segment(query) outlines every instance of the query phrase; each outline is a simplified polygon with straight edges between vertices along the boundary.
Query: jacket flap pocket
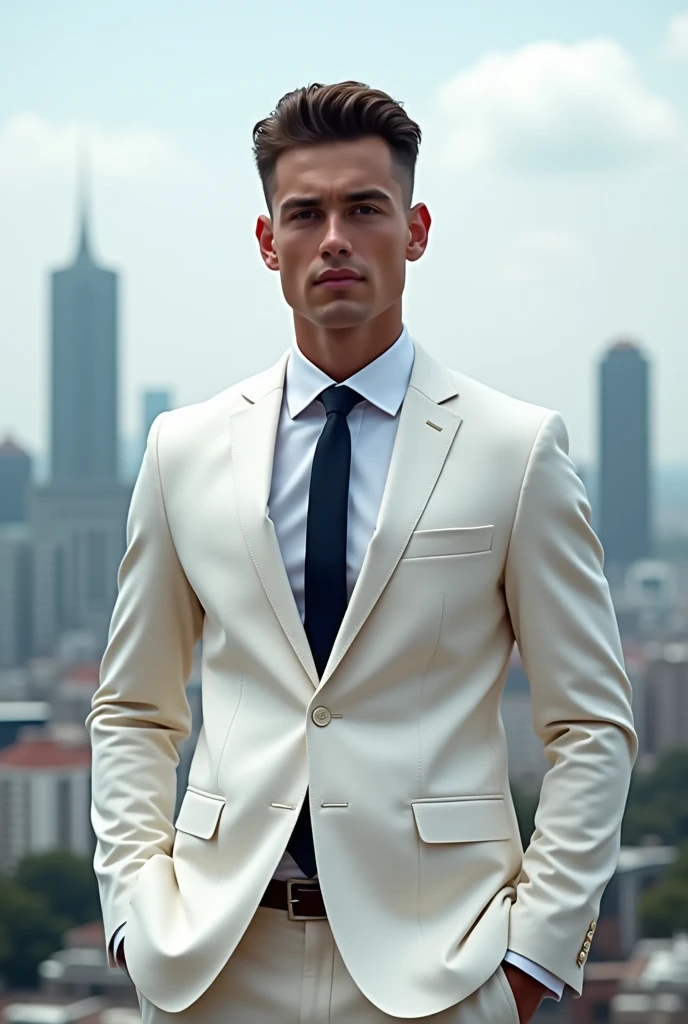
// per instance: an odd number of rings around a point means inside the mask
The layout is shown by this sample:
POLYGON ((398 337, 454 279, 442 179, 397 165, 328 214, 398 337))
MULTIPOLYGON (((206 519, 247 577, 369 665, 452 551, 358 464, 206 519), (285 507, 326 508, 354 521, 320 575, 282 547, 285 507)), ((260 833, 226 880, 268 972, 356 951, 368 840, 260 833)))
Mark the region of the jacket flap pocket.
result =
POLYGON ((503 797, 487 797, 467 798, 463 797, 413 801, 412 806, 418 831, 422 840, 429 843, 451 843, 510 839, 511 835, 511 828, 503 797))
POLYGON ((491 550, 494 527, 490 525, 481 526, 414 531, 404 552, 404 558, 431 557, 437 557, 485 552, 491 550))
POLYGON ((183 799, 175 825, 176 829, 203 839, 210 839, 214 834, 223 808, 226 802, 224 797, 219 796, 188 788, 183 799))

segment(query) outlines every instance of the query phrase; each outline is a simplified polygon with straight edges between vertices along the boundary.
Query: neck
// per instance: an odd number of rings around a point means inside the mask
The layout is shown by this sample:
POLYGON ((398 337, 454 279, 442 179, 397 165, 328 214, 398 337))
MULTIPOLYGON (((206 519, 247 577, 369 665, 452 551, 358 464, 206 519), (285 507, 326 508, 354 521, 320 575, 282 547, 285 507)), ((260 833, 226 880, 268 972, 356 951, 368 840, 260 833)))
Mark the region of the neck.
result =
POLYGON ((367 323, 345 328, 330 328, 315 324, 295 313, 294 320, 296 342, 304 356, 336 382, 342 382, 376 359, 391 347, 399 337, 403 328, 400 302, 367 323))

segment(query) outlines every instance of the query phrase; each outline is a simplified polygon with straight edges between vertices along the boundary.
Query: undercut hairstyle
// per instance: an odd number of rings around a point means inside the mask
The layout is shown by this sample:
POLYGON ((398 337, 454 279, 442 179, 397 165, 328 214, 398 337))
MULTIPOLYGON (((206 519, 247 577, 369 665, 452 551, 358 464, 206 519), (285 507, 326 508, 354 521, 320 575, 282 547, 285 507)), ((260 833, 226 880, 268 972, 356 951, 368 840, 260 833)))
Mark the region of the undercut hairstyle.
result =
POLYGON ((272 196, 274 192, 276 164, 280 156, 297 147, 342 141, 351 141, 372 136, 383 138, 391 150, 392 160, 409 206, 412 200, 416 164, 421 137, 421 129, 406 113, 401 102, 395 101, 386 93, 353 80, 329 85, 314 83, 285 94, 270 115, 256 124, 253 130, 253 152, 268 208, 272 213, 272 196))

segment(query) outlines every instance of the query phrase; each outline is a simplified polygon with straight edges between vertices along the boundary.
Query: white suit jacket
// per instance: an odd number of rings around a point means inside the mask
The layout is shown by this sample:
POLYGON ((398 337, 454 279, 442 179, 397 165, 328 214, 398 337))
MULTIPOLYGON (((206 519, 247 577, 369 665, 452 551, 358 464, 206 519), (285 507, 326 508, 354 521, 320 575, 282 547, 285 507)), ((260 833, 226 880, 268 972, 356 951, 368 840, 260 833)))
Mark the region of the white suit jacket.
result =
POLYGON ((206 402, 164 414, 154 423, 131 503, 128 540, 100 683, 87 722, 93 742, 93 821, 106 942, 127 921, 127 965, 136 987, 161 1009, 175 1013, 189 1007, 215 979, 245 931, 287 843, 308 787, 320 883, 335 941, 352 976, 367 998, 392 1017, 426 1017, 464 999, 495 971, 508 946, 579 990, 603 890, 616 866, 623 809, 637 747, 619 638, 586 495, 567 453, 567 432, 558 414, 512 399, 437 364, 419 345, 402 411, 378 523, 324 674, 319 681, 266 508, 286 360, 206 402), (544 780, 533 839, 523 854, 508 783, 507 751, 499 704, 514 639, 519 646, 532 691, 534 725, 552 765, 544 780), (192 726, 185 688, 197 639, 203 639, 203 724, 179 816, 173 825, 178 749, 192 726))

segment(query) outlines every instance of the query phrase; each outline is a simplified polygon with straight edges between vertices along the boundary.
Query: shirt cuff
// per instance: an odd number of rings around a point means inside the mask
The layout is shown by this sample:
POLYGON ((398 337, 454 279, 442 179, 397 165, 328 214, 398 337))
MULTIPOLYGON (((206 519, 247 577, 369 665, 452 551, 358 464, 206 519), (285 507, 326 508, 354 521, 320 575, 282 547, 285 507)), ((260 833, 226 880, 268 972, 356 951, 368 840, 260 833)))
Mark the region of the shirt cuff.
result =
POLYGON ((115 932, 112 941, 112 948, 113 956, 118 965, 122 966, 120 959, 120 954, 125 935, 126 924, 122 924, 115 932))
POLYGON ((503 959, 528 974, 548 989, 548 997, 559 1001, 563 994, 565 983, 554 975, 529 959, 508 949, 503 959))

